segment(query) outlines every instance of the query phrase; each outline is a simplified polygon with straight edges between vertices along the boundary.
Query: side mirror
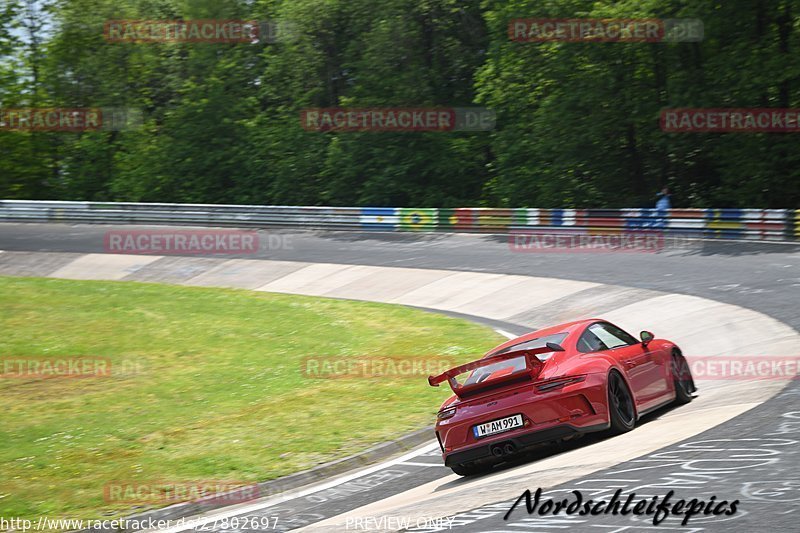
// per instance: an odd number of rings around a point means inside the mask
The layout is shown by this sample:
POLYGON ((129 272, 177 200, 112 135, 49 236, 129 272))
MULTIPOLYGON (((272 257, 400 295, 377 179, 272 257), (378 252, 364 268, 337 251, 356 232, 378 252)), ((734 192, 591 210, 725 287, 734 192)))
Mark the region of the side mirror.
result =
POLYGON ((642 331, 640 334, 640 338, 642 342, 642 345, 646 347, 654 338, 654 334, 648 331, 642 331))
POLYGON ((562 352, 566 350, 560 345, 556 343, 548 342, 547 344, 546 342, 546 347, 554 352, 562 352))

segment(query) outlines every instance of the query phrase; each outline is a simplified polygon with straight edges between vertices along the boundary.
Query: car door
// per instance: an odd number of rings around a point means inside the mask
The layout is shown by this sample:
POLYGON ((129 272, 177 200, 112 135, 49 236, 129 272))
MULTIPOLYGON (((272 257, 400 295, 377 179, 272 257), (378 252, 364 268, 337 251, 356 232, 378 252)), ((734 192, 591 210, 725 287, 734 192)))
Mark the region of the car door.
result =
POLYGON ((632 390, 637 407, 640 411, 648 409, 658 403, 665 392, 664 368, 661 354, 643 346, 641 342, 620 328, 608 323, 601 322, 590 325, 587 330, 599 339, 625 370, 632 390))

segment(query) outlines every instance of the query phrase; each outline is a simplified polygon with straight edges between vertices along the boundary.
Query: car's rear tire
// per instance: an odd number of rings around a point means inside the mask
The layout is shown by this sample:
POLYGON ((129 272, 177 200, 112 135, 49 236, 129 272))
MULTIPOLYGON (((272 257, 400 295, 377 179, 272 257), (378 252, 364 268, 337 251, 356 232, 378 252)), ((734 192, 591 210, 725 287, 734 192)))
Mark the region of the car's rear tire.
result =
POLYGON ((635 427, 636 419, 636 415, 633 398, 629 389, 625 381, 619 372, 613 371, 608 375, 608 402, 610 423, 609 434, 614 435, 622 434, 631 430, 635 427))
POLYGON ((671 366, 676 395, 675 404, 682 405, 691 402, 693 398, 692 394, 696 389, 688 364, 682 354, 674 349, 672 356, 671 366))
POLYGON ((476 465, 473 463, 469 463, 465 464, 455 464, 450 467, 454 473, 460 476, 471 476, 480 474, 486 471, 488 467, 484 465, 476 465))

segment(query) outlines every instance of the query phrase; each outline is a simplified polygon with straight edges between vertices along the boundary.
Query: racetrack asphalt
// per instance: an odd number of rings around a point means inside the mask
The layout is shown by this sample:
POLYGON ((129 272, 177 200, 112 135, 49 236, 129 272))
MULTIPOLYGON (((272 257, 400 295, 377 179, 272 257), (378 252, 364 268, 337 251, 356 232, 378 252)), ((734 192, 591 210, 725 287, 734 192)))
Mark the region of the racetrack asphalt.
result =
MULTIPOLYGON (((511 274, 589 281, 647 290, 698 296, 756 310, 800 330, 800 246, 795 244, 697 241, 657 253, 558 253, 518 253, 511 251, 506 237, 488 235, 312 232, 281 230, 261 233, 281 236, 280 246, 263 248, 256 257, 284 261, 443 269, 511 274)), ((684 529, 674 517, 655 527, 650 517, 610 516, 596 517, 527 515, 523 507, 518 508, 507 522, 502 518, 513 502, 503 497, 473 509, 463 509, 452 524, 444 523, 442 528, 412 529, 423 531, 555 531, 567 528, 582 531, 762 531, 796 531, 800 512, 800 461, 797 453, 800 433, 800 388, 795 381, 781 393, 752 410, 707 431, 657 451, 548 489, 546 493, 561 495, 576 488, 589 497, 609 497, 617 488, 644 497, 676 490, 676 498, 742 499, 739 511, 731 517, 694 517, 684 529)), ((438 449, 431 449, 404 461, 385 465, 379 470, 245 514, 249 516, 279 516, 277 530, 286 531, 304 526, 313 532, 315 523, 437 480, 451 473, 441 465, 438 449)), ((0 224, 0 250, 88 253, 103 253, 103 235, 111 226, 45 224, 0 224)), ((212 523, 211 531, 255 531, 259 529, 234 528, 212 523)), ((625 296, 633 303, 639 296, 635 289, 625 296)), ((524 488, 537 489, 535 477, 524 488)), ((551 449, 550 456, 564 453, 564 449, 551 449)), ((454 480, 463 485, 470 480, 454 480)))

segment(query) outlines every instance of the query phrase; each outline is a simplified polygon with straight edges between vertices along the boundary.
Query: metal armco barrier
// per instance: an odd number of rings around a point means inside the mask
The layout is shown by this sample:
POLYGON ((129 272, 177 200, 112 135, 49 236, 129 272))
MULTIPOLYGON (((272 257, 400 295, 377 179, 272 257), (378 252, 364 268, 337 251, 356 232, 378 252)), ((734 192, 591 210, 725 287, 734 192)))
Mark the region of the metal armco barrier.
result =
POLYGON ((608 209, 462 208, 387 208, 177 204, 0 200, 0 222, 54 222, 122 224, 194 225, 252 227, 298 227, 323 230, 436 231, 448 232, 503 233, 550 230, 571 230, 598 233, 637 231, 662 231, 672 234, 704 238, 771 240, 800 240, 800 210, 722 209, 672 209, 665 212, 647 208, 627 209, 608 209))

